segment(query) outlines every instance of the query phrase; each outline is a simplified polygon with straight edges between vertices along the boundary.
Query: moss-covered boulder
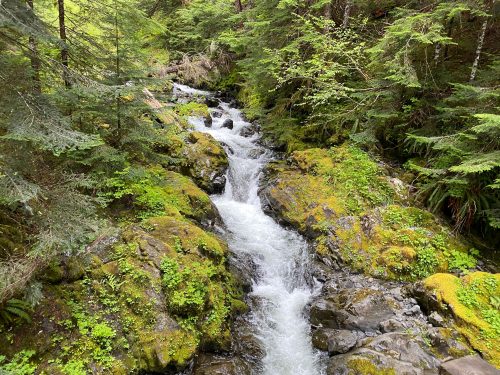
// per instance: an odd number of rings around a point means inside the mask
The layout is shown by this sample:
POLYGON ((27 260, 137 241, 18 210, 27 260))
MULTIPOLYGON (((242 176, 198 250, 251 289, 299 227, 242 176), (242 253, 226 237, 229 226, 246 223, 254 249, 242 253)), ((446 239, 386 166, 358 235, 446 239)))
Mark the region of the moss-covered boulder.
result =
POLYGON ((205 226, 209 226, 220 223, 220 217, 217 209, 210 199, 206 192, 200 189, 191 179, 176 172, 166 170, 160 165, 145 167, 127 168, 122 171, 116 172, 114 177, 107 181, 108 188, 107 197, 114 200, 114 205, 120 212, 122 219, 133 221, 166 214, 175 217, 186 217, 192 219, 205 226))
POLYGON ((482 272, 474 272, 461 278, 448 274, 437 273, 421 282, 428 296, 420 295, 420 300, 431 309, 436 309, 453 318, 454 326, 467 340, 473 348, 481 353, 483 357, 498 368, 500 367, 500 274, 493 274, 482 272), (436 303, 428 304, 428 300, 432 300, 436 303))
POLYGON ((185 160, 182 169, 183 173, 191 177, 201 188, 210 193, 217 193, 222 191, 225 185, 225 174, 229 164, 228 163, 227 154, 221 145, 211 135, 195 131, 190 133, 187 139, 187 144, 184 149, 183 153, 185 160))
POLYGON ((14 362, 16 354, 34 351, 28 360, 37 368, 37 373, 54 374, 129 374, 149 372, 160 373, 177 372, 185 368, 200 348, 219 350, 227 349, 230 343, 229 318, 241 305, 239 288, 226 267, 227 245, 212 234, 203 230, 182 216, 176 215, 148 219, 141 224, 127 227, 115 243, 88 254, 81 262, 84 273, 82 279, 44 285, 44 298, 34 312, 31 323, 24 323, 4 331, 0 336, 0 354, 14 362))
POLYGON ((364 152, 354 146, 344 145, 329 150, 313 149, 293 153, 288 161, 271 164, 266 171, 267 177, 261 196, 268 212, 316 242, 316 253, 329 264, 338 263, 347 264, 357 270, 374 276, 392 279, 420 279, 436 272, 442 272, 452 269, 466 269, 475 266, 475 258, 468 252, 469 248, 444 224, 434 215, 424 210, 409 206, 403 198, 401 183, 395 186, 387 172, 364 152))

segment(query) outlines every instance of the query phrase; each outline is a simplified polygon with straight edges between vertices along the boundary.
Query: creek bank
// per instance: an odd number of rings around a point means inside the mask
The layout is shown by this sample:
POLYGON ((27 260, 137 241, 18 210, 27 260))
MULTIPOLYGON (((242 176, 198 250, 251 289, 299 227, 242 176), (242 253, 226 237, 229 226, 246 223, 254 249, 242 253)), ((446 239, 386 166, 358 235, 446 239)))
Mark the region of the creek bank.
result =
MULTIPOLYGON (((123 223, 114 229, 115 235, 101 237, 82 254, 65 258, 50 265, 41 279, 44 298, 35 309, 30 323, 23 323, 7 328, 0 336, 0 361, 9 360, 12 367, 27 363, 38 374, 58 375, 159 373, 174 374, 189 368, 200 353, 223 353, 231 349, 231 322, 246 309, 241 284, 229 268, 227 243, 216 233, 223 220, 207 193, 220 192, 225 183, 225 175, 228 164, 227 156, 221 145, 211 135, 190 131, 187 116, 209 114, 205 105, 183 103, 176 106, 160 105, 156 109, 157 122, 168 129, 168 148, 161 151, 173 160, 168 164, 136 167, 140 174, 122 173, 112 180, 110 196, 118 197, 112 206, 113 212, 123 223)), ((198 360, 200 371, 212 371, 214 365, 198 360)), ((208 358, 210 354, 203 354, 200 358, 208 358)))
POLYGON ((288 160, 271 163, 266 170, 260 189, 260 196, 267 212, 281 222, 299 231, 311 241, 316 255, 315 278, 323 283, 321 294, 310 306, 310 318, 313 329, 313 345, 328 353, 327 374, 356 374, 373 373, 396 374, 437 374, 443 361, 462 357, 476 350, 497 367, 498 327, 494 311, 500 288, 497 275, 486 274, 488 281, 465 290, 470 292, 473 306, 468 310, 458 307, 471 302, 456 300, 469 280, 462 281, 450 274, 454 287, 446 294, 449 280, 434 274, 438 272, 453 272, 461 274, 476 269, 480 263, 474 258, 475 252, 443 222, 431 213, 412 205, 409 186, 396 176, 390 177, 388 172, 355 146, 343 145, 328 150, 312 149, 293 153, 288 160), (424 300, 436 294, 434 308, 424 308, 424 300), (423 287, 408 282, 424 279, 423 287), (492 289, 486 290, 488 284, 492 289))

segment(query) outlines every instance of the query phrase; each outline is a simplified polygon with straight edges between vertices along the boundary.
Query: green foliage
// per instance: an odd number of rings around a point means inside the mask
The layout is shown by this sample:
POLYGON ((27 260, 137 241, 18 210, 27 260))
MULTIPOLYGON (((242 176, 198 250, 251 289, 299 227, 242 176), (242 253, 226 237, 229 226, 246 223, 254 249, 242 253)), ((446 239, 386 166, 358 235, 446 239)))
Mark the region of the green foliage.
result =
POLYGON ((28 303, 22 300, 16 299, 14 298, 7 301, 5 305, 0 310, 0 322, 9 324, 17 320, 23 320, 28 323, 31 322, 30 311, 32 310, 32 306, 28 303))
POLYGON ((0 373, 7 375, 33 375, 35 372, 37 367, 32 363, 31 359, 35 354, 35 350, 23 350, 23 351, 16 353, 10 361, 6 363, 6 358, 0 354, 0 373))

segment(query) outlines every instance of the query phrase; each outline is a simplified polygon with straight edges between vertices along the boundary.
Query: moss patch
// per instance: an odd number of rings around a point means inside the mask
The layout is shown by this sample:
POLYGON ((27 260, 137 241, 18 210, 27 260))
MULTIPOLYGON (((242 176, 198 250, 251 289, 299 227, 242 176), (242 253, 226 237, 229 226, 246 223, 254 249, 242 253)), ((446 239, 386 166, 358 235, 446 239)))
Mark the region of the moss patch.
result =
POLYGON ((364 152, 353 146, 343 145, 329 150, 315 149, 294 152, 288 163, 275 163, 268 168, 269 184, 263 191, 272 209, 281 219, 316 241, 316 250, 319 255, 334 258, 350 265, 355 269, 374 276, 392 279, 414 280, 424 278, 436 272, 442 272, 452 269, 466 270, 475 266, 474 251, 469 251, 468 247, 432 214, 416 207, 406 207, 386 176, 383 169, 364 152))
POLYGON ((483 272, 474 272, 460 279, 450 274, 436 274, 424 280, 424 286, 437 297, 444 311, 452 314, 455 320, 457 330, 465 336, 473 348, 481 352, 485 358, 497 367, 500 367, 500 282, 500 274, 491 274, 483 272))

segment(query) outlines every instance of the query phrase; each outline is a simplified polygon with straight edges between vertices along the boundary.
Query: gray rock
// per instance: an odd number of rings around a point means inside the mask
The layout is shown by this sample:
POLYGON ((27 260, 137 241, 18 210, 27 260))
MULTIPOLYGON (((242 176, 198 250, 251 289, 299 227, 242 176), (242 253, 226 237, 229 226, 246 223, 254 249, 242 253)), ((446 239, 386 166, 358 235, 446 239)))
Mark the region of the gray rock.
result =
POLYGON ((471 348, 467 347, 464 343, 460 341, 462 338, 458 332, 453 330, 449 328, 439 328, 433 327, 428 330, 427 334, 430 340, 433 350, 437 353, 440 358, 455 358, 468 355, 472 350, 471 348))
POLYGON ((204 118, 204 125, 207 127, 211 127, 213 122, 212 117, 209 115, 204 118))
POLYGON ((336 354, 340 353, 342 354, 347 352, 354 347, 355 347, 358 340, 358 335, 356 332, 347 330, 340 330, 324 328, 320 328, 313 333, 312 341, 314 346, 321 350, 326 351, 330 354, 336 354))
POLYGON ((228 119, 224 120, 224 121, 222 125, 223 128, 233 129, 234 124, 233 120, 229 119, 228 119))
POLYGON ((205 104, 210 108, 214 108, 218 106, 220 102, 219 101, 219 100, 213 97, 208 96, 208 97, 205 98, 205 104))
POLYGON ((428 317, 429 322, 435 327, 444 327, 446 322, 445 321, 445 320, 440 314, 436 312, 432 312, 428 317))
POLYGON ((439 361, 432 356, 426 348, 425 343, 421 340, 402 333, 388 333, 370 340, 362 347, 346 354, 331 357, 328 363, 327 371, 327 375, 345 375, 353 373, 357 374, 364 373, 368 374, 389 373, 409 375, 423 375, 438 374, 439 361))
POLYGON ((359 330, 363 332, 371 331, 374 332, 378 330, 381 322, 387 320, 395 315, 393 308, 395 301, 389 296, 384 296, 383 292, 371 289, 365 288, 354 291, 350 290, 345 290, 335 295, 325 298, 320 298, 313 303, 311 309, 311 323, 316 326, 320 326, 328 328, 338 329, 359 330))
POLYGON ((196 359, 192 374, 195 375, 251 375, 251 367, 240 358, 224 357, 206 354, 202 354, 196 359))
POLYGON ((380 323, 380 330, 384 333, 386 333, 398 331, 402 330, 404 328, 403 324, 395 319, 389 319, 380 323))
POLYGON ((440 374, 445 375, 500 375, 500 371, 494 367, 477 355, 471 355, 443 363, 440 368, 440 374))

